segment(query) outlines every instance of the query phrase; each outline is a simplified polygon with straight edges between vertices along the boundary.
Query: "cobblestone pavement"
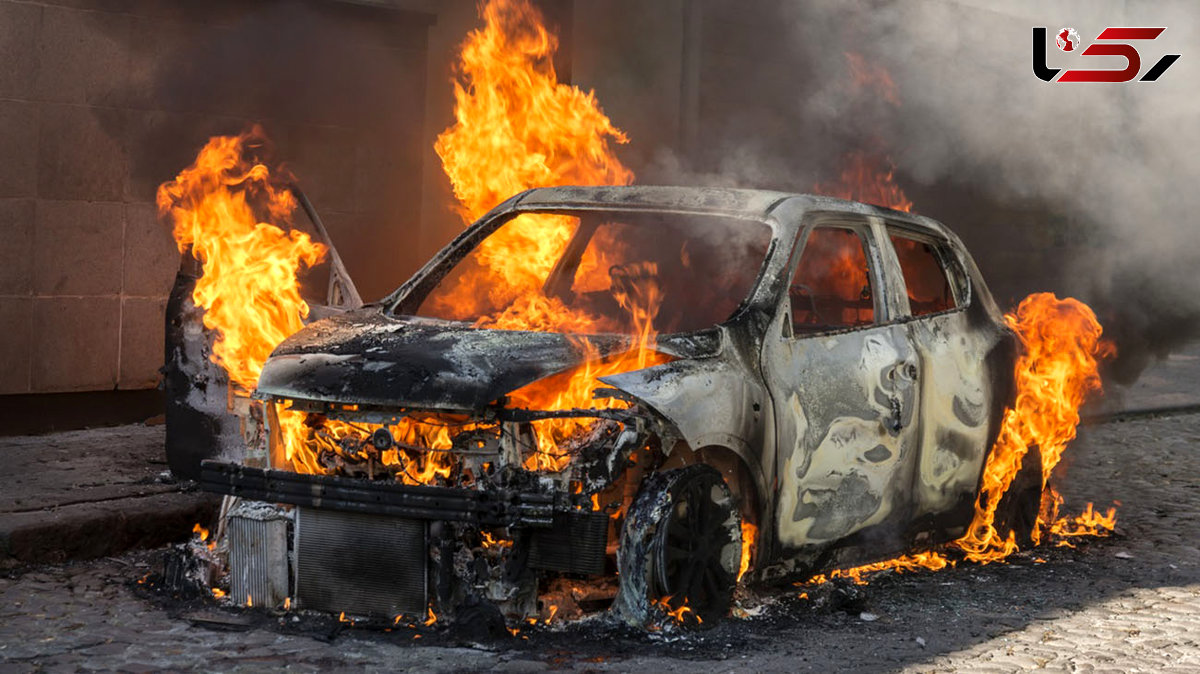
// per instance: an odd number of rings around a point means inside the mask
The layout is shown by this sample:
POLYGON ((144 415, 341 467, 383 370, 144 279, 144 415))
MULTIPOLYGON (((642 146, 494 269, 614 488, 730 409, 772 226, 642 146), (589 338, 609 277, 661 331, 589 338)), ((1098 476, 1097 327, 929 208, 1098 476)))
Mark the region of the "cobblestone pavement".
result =
POLYGON ((645 636, 595 624, 528 632, 518 637, 478 644, 431 627, 419 635, 406 627, 386 632, 337 625, 291 627, 290 619, 146 597, 134 581, 148 571, 153 552, 85 563, 33 568, 0 579, 0 671, 153 670, 161 668, 254 671, 285 666, 298 670, 420 668, 424 671, 496 669, 514 671, 566 668, 617 671, 968 671, 989 672, 1044 668, 1054 671, 1200 671, 1200 561, 1196 536, 1200 505, 1200 414, 1109 423, 1081 429, 1081 437, 1069 451, 1062 490, 1071 509, 1079 510, 1086 501, 1121 501, 1117 536, 1069 548, 1041 549, 1016 556, 1011 563, 960 567, 935 573, 887 574, 862 587, 828 585, 812 589, 804 600, 794 591, 776 591, 774 603, 754 619, 728 620, 713 630, 684 637, 645 636))

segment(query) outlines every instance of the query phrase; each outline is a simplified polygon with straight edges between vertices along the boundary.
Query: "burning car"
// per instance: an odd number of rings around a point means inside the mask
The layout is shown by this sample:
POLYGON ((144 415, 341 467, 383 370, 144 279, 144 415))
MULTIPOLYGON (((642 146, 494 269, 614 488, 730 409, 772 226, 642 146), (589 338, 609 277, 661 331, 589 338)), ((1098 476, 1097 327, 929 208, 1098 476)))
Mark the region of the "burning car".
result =
MULTIPOLYGON (((630 186, 540 188, 517 194, 482 217, 387 298, 312 322, 279 344, 263 367, 254 395, 262 447, 239 461, 204 461, 200 475, 204 488, 242 499, 228 514, 232 590, 259 601, 358 614, 444 614, 465 606, 492 605, 511 621, 604 609, 636 625, 686 613, 708 625, 726 614, 738 581, 803 577, 824 569, 874 561, 958 539, 971 522, 986 460, 1012 398, 1017 343, 959 238, 930 218, 832 198, 752 190, 630 186)), ((1025 455, 1032 479, 1016 481, 999 509, 1000 526, 1023 537, 1034 524, 1043 485, 1036 450, 1025 455)))

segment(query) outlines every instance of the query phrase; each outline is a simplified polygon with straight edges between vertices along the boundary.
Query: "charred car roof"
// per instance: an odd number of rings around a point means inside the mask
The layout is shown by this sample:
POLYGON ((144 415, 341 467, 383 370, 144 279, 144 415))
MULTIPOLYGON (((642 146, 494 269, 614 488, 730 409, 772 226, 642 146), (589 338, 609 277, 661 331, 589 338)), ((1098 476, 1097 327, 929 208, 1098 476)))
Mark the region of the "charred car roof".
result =
POLYGON ((767 220, 782 209, 790 211, 827 211, 879 216, 949 238, 956 238, 943 224, 924 216, 832 197, 799 193, 739 188, 631 185, 627 186, 571 186, 536 188, 518 194, 492 211, 578 209, 628 209, 671 210, 710 213, 760 220, 767 220))

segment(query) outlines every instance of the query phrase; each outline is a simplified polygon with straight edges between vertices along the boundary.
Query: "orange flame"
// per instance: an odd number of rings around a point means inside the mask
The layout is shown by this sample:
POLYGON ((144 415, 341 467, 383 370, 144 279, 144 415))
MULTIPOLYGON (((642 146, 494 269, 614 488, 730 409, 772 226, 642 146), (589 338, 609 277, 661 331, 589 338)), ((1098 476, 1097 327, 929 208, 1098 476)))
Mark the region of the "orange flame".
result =
MULTIPOLYGON (((217 334, 212 357, 245 390, 253 390, 266 358, 279 342, 301 328, 310 308, 300 296, 298 275, 302 267, 318 263, 327 249, 301 232, 284 229, 297 205, 292 192, 274 181, 266 165, 248 157, 267 141, 258 127, 236 137, 213 137, 200 152, 194 164, 158 190, 159 211, 174 223, 174 234, 181 251, 190 249, 202 265, 202 276, 197 280, 193 298, 204 310, 204 324, 217 334)), ((324 449, 329 457, 338 453, 340 439, 361 432, 352 425, 277 408, 277 432, 283 456, 272 457, 272 464, 305 473, 324 473, 328 470, 319 462, 324 449)), ((427 484, 450 473, 449 455, 433 451, 405 457, 395 450, 376 459, 380 468, 400 467, 397 478, 409 484, 427 484)), ((450 438, 446 426, 405 421, 392 431, 397 440, 436 450, 450 449, 450 438)))
MULTIPOLYGON (((1056 544, 1071 546, 1070 538, 1105 535, 1115 529, 1116 507, 1100 514, 1090 502, 1079 517, 1057 517, 1062 498, 1047 482, 1069 442, 1074 439, 1080 418, 1078 410, 1088 395, 1101 389, 1097 359, 1114 354, 1113 345, 1101 338, 1102 330, 1091 309, 1074 298, 1059 299, 1050 293, 1038 293, 1023 299, 1015 313, 1005 314, 1005 320, 1017 332, 1024 349, 1016 364, 1017 393, 1015 407, 1006 411, 1001 431, 985 466, 982 488, 976 502, 974 518, 965 535, 953 544, 968 561, 984 564, 1001 560, 1019 549, 1012 531, 1004 535, 995 528, 996 508, 1021 467, 1023 457, 1032 445, 1041 450, 1042 508, 1033 536, 1035 545, 1045 537, 1056 538, 1056 544)), ((861 585, 865 575, 884 570, 910 571, 918 569, 939 570, 955 563, 940 553, 931 551, 815 576, 804 584, 819 584, 836 577, 845 577, 861 585)))
MULTIPOLYGON (((625 408, 629 404, 619 399, 593 397, 593 391, 600 385, 599 378, 610 375, 667 362, 669 357, 644 347, 627 351, 613 358, 599 359, 594 348, 583 338, 576 340, 585 353, 585 362, 579 367, 537 381, 508 394, 509 406, 516 408, 548 410, 625 408)), ((535 434, 536 447, 523 464, 526 469, 555 472, 563 470, 570 461, 570 454, 560 449, 567 440, 591 427, 594 421, 584 418, 535 420, 531 425, 535 434)))
POLYGON ((844 199, 857 201, 911 213, 913 204, 895 181, 895 168, 890 159, 860 151, 853 151, 844 156, 843 163, 838 182, 813 186, 816 192, 844 199))
MULTIPOLYGON (((634 176, 613 154, 610 144, 628 141, 602 112, 593 94, 558 82, 551 60, 558 43, 528 0, 491 0, 480 7, 485 26, 469 34, 463 46, 455 90, 456 123, 439 136, 435 146, 452 184, 461 216, 469 222, 507 196, 533 186, 573 184, 628 184, 634 176)), ((265 163, 247 158, 266 141, 257 127, 238 137, 212 137, 192 166, 158 189, 159 212, 171 219, 180 251, 190 250, 204 267, 193 297, 204 310, 205 325, 217 334, 213 358, 243 390, 253 390, 266 358, 278 343, 301 327, 309 308, 299 295, 299 269, 319 262, 326 248, 300 232, 284 230, 297 204, 290 191, 276 183, 265 163)), ((330 473, 330 466, 349 461, 373 475, 377 469, 409 484, 426 484, 449 477, 453 468, 450 429, 473 429, 460 420, 408 419, 389 427, 399 448, 373 454, 360 440, 379 426, 346 423, 277 406, 273 411, 277 438, 272 447, 272 465, 307 473, 330 473)), ((500 298, 505 309, 478 322, 481 328, 597 332, 597 320, 540 293, 540 285, 574 230, 572 218, 529 214, 514 219, 504 236, 491 236, 481 244, 479 273, 464 283, 452 301, 470 309, 479 297, 500 298)), ((592 399, 597 377, 666 361, 647 347, 655 335, 651 322, 662 298, 652 270, 643 270, 621 302, 633 317, 638 341, 628 354, 596 364, 597 351, 581 339, 586 362, 567 376, 531 385, 514 397, 516 403, 547 410, 621 405, 592 399)), ((561 470, 569 459, 556 449, 561 441, 584 429, 585 421, 555 420, 534 423, 537 446, 525 464, 530 469, 561 470)), ((608 270, 609 264, 592 256, 580 263, 581 276, 608 270)))
POLYGON ((757 526, 743 519, 741 527, 742 533, 742 550, 739 571, 737 577, 739 582, 749 569, 757 535, 757 526))
POLYGON ((850 81, 858 89, 866 88, 883 98, 887 102, 895 106, 900 106, 899 90, 887 69, 866 59, 862 54, 855 52, 844 52, 850 74, 850 81))
MULTIPOLYGON (((455 90, 455 124, 439 135, 435 146, 458 200, 458 213, 469 224, 505 197, 530 187, 569 184, 628 184, 634 177, 611 152, 610 142, 625 143, 626 138, 601 111, 593 94, 558 82, 551 60, 558 42, 545 28, 540 13, 524 0, 491 0, 480 7, 485 26, 469 34, 462 48, 455 90)), ((462 279, 448 297, 438 298, 445 315, 477 315, 482 305, 506 307, 475 322, 478 328, 579 332, 596 332, 597 320, 541 293, 541 286, 575 230, 572 217, 527 214, 518 217, 481 243, 477 252, 478 266, 462 279)), ((597 362, 599 354, 586 339, 577 339, 585 363, 574 370, 529 385, 509 395, 511 406, 550 410, 623 406, 622 402, 592 398, 599 377, 666 361, 647 347, 655 334, 650 324, 661 300, 652 270, 645 270, 623 302, 637 329, 637 345, 626 355, 597 362)), ((450 425, 462 431, 473 427, 433 420, 428 424, 406 419, 388 428, 399 443, 436 451, 390 450, 368 460, 369 469, 388 470, 408 484, 427 484, 450 476, 453 466, 451 449, 450 425)), ((283 451, 280 463, 307 474, 328 472, 321 460, 345 456, 344 439, 362 438, 378 426, 321 419, 278 409, 283 451)), ((562 442, 586 429, 593 422, 571 419, 533 422, 536 446, 524 462, 529 470, 562 471, 571 456, 560 450, 562 442)), ((581 263, 581 274, 609 269, 602 261, 587 259, 581 263)))
MULTIPOLYGON (((1043 509, 1034 533, 1035 544, 1045 534, 1082 527, 1094 533, 1111 528, 1109 518, 1074 519, 1075 524, 1060 524, 1047 516, 1048 512, 1057 513, 1057 504, 1062 500, 1048 484, 1050 476, 1070 441, 1074 439, 1080 418, 1078 410, 1088 395, 1101 389, 1097 358, 1111 355, 1115 352, 1111 344, 1101 339, 1102 329, 1091 309, 1074 298, 1060 299, 1050 293, 1036 293, 1022 301, 1015 312, 1004 317, 1021 340, 1023 351, 1016 364, 1016 406, 1006 412, 1001 430, 987 462, 972 524, 963 538, 954 544, 972 561, 985 563, 1002 559, 1018 548, 1013 534, 1003 536, 994 526, 996 508, 1019 470, 1025 454, 1032 445, 1040 448, 1043 509)), ((1109 515, 1115 525, 1114 509, 1109 515)))
MULTIPOLYGON (((460 215, 468 224, 509 195, 536 186, 629 184, 634 176, 616 157, 609 142, 627 143, 625 135, 602 113, 593 93, 559 82, 552 61, 558 40, 546 29, 540 13, 526 0, 491 0, 480 7, 485 26, 469 34, 461 50, 460 81, 455 81, 455 123, 438 137, 435 148, 454 189, 460 215)), ((544 295, 540 288, 574 231, 573 218, 528 214, 517 217, 481 243, 478 253, 479 269, 460 283, 450 298, 441 300, 463 314, 475 314, 482 297, 505 310, 477 321, 479 327, 513 330, 559 330, 570 333, 594 332, 601 326, 595 318, 544 295)), ((576 369, 531 384, 509 395, 510 406, 546 410, 611 408, 625 404, 611 399, 596 400, 592 394, 600 377, 665 362, 667 358, 649 349, 655 334, 651 323, 663 299, 652 268, 643 268, 619 301, 632 315, 637 339, 635 346, 623 356, 598 362, 599 353, 585 338, 576 340, 586 362, 576 369)), ((560 450, 563 442, 591 425, 590 420, 556 419, 533 422, 537 448, 524 462, 529 470, 560 471, 569 463, 570 455, 560 450)), ((609 269, 601 260, 584 259, 581 274, 609 269)))
MULTIPOLYGON (((629 184, 634 176, 612 153, 609 142, 626 143, 628 138, 603 114, 593 93, 559 82, 551 59, 557 49, 557 38, 546 29, 540 13, 526 0, 490 0, 480 7, 485 26, 469 34, 462 48, 459 69, 462 79, 455 82, 455 124, 438 137, 435 146, 459 202, 458 211, 468 224, 507 197, 530 187, 560 185, 629 184)), ((543 233, 540 227, 531 227, 531 241, 543 233)), ((526 261, 513 260, 513 269, 526 261)))
POLYGON ((493 537, 491 533, 485 531, 480 533, 483 548, 510 548, 513 544, 513 540, 493 537))
POLYGON ((299 231, 280 228, 288 223, 297 205, 293 194, 274 180, 266 165, 249 156, 266 142, 261 130, 257 127, 238 136, 212 137, 192 165, 158 189, 157 202, 160 215, 172 221, 174 237, 181 252, 190 251, 202 264, 203 275, 197 280, 192 300, 204 310, 204 325, 217 333, 212 358, 228 372, 231 381, 247 390, 253 390, 266 358, 278 343, 300 328, 310 308, 300 295, 299 269, 319 263, 327 249, 299 231))
POLYGON ((216 550, 217 542, 214 540, 210 540, 210 534, 209 530, 203 527, 199 523, 195 523, 193 529, 193 533, 197 534, 200 541, 205 543, 208 550, 216 550))
MULTIPOLYGON (((628 184, 634 176, 614 155, 609 142, 626 143, 628 138, 602 113, 593 93, 558 82, 552 59, 558 41, 545 27, 540 13, 526 0, 488 0, 480 9, 485 26, 470 33, 463 45, 458 68, 462 80, 455 80, 455 123, 441 134, 434 145, 458 200, 457 210, 466 224, 472 222, 503 199, 529 188, 542 186, 628 184)), ((574 232, 573 217, 525 214, 514 219, 479 245, 479 269, 460 283, 452 297, 442 301, 474 316, 482 298, 506 310, 478 321, 479 326, 513 330, 559 330, 584 334, 597 328, 595 319, 544 295, 540 288, 574 232)), ((585 259, 582 271, 596 270, 597 261, 585 259)))
POLYGON ((658 600, 658 604, 665 614, 679 624, 684 624, 689 617, 695 620, 696 624, 702 624, 703 620, 688 604, 686 596, 678 608, 672 608, 672 596, 669 595, 658 600))
POLYGON ((282 455, 272 455, 272 465, 307 474, 324 474, 330 472, 331 465, 350 463, 366 470, 371 477, 389 474, 405 484, 416 485, 430 484, 450 477, 455 466, 449 450, 452 446, 451 428, 464 431, 476 428, 475 424, 465 423, 462 418, 454 415, 430 415, 418 418, 408 417, 386 427, 395 441, 407 447, 378 452, 365 440, 376 430, 384 426, 377 424, 354 424, 276 407, 282 455))
MULTIPOLYGON (((507 197, 534 186, 628 184, 634 176, 614 155, 609 142, 626 143, 628 138, 602 113, 593 93, 559 82, 552 62, 558 39, 545 28, 541 14, 526 0, 490 0, 479 7, 485 26, 468 34, 460 52, 459 78, 454 82, 456 122, 437 137, 435 146, 458 202, 457 211, 468 225, 507 197)), ((560 300, 542 295, 539 289, 573 232, 572 219, 549 215, 523 215, 508 223, 502 236, 491 236, 479 245, 480 270, 462 283, 451 303, 474 314, 481 298, 490 297, 493 304, 509 307, 501 314, 479 322, 483 326, 504 329, 561 330, 584 333, 594 322, 569 310, 560 300)))
POLYGON ((807 586, 821 584, 835 578, 846 578, 856 584, 862 585, 867 583, 867 576, 885 570, 891 570, 899 572, 910 572, 920 570, 938 570, 948 567, 953 567, 955 562, 934 551, 928 551, 845 569, 836 569, 824 574, 818 574, 801 583, 796 584, 807 586))
MULTIPOLYGON (((1050 536, 1056 539, 1056 546, 1075 547, 1070 539, 1075 537, 1105 535, 1115 529, 1116 519, 1116 507, 1109 507, 1103 514, 1094 509, 1093 503, 1089 502, 1082 513, 1076 517, 1048 518, 1054 521, 1050 526, 1050 536)), ((1058 507, 1061 503, 1061 498, 1057 493, 1053 493, 1053 511, 1056 515, 1058 507)))

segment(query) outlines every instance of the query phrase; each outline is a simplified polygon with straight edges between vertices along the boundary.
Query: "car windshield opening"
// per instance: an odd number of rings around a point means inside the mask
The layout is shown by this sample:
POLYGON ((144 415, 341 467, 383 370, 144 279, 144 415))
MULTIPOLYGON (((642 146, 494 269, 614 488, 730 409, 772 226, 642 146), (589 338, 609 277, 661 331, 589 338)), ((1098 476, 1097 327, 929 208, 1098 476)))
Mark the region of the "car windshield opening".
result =
POLYGON ((710 327, 727 320, 753 289, 771 240, 771 228, 763 222, 709 215, 662 213, 589 212, 585 214, 525 213, 509 218, 458 261, 431 273, 440 278, 420 301, 415 315, 468 323, 483 328, 577 333, 681 333, 710 327))

